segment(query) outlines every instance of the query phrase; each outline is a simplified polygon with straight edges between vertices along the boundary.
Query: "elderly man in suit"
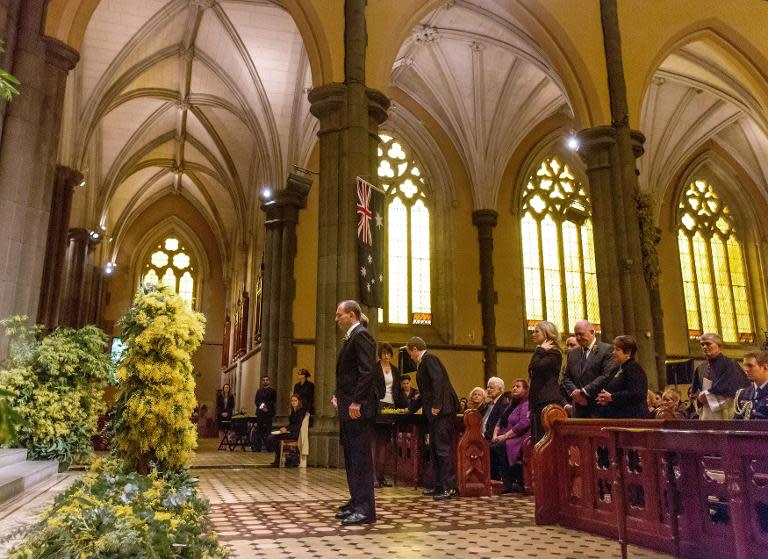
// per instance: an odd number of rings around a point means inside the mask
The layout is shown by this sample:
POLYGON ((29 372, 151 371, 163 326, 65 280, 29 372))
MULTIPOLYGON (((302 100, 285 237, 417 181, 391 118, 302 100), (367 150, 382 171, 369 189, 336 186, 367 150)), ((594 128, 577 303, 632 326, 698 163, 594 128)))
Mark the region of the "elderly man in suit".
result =
POLYGON ((594 327, 588 320, 579 320, 574 327, 574 333, 578 346, 568 352, 561 385, 573 403, 574 409, 574 416, 578 418, 596 417, 596 398, 600 392, 610 379, 613 371, 617 369, 617 365, 612 358, 612 344, 597 341, 594 327))
POLYGON ((737 391, 748 384, 745 373, 736 361, 725 356, 722 352, 722 338, 716 333, 705 333, 700 338, 700 342, 706 361, 697 367, 690 390, 690 401, 697 401, 699 405, 699 418, 703 420, 728 420, 734 418, 734 398, 737 391))
POLYGON ((445 368, 437 356, 427 352, 424 340, 418 337, 411 337, 406 345, 409 355, 417 364, 417 374, 416 378, 420 391, 420 404, 427 419, 430 443, 430 454, 434 475, 434 486, 432 490, 425 491, 424 495, 432 495, 435 500, 451 499, 458 496, 455 459, 452 446, 455 438, 455 415, 458 411, 459 401, 445 368))
POLYGON ((341 507, 336 516, 345 525, 370 524, 376 521, 375 501, 373 484, 372 441, 373 421, 377 411, 377 398, 375 393, 373 367, 376 342, 360 321, 361 307, 356 301, 348 300, 340 303, 337 308, 335 318, 338 327, 344 333, 343 344, 337 359, 336 374, 336 400, 340 421, 340 439, 343 447, 350 498, 349 502, 341 507))

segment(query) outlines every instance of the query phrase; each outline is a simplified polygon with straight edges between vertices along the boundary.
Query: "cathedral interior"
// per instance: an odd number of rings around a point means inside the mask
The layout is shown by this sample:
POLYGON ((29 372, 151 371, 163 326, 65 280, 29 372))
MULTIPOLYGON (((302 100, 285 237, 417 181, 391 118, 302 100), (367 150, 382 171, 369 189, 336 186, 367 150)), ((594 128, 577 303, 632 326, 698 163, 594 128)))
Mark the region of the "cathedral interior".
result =
MULTIPOLYGON (((0 0, 1 66, 19 79, 21 95, 0 104, 0 317, 23 315, 47 327, 97 325, 120 347, 120 319, 142 283, 166 285, 206 318, 205 338, 193 357, 198 405, 213 411, 221 384, 231 384, 237 410, 255 414, 254 395, 265 373, 279 393, 277 415, 286 416, 297 369, 307 368, 314 382, 317 412, 310 433, 309 467, 341 464, 334 408, 331 404, 340 337, 333 319, 338 301, 361 297, 357 255, 356 178, 368 181, 384 191, 382 306, 363 306, 377 340, 399 347, 416 334, 441 357, 460 396, 496 375, 510 383, 527 374, 533 326, 546 319, 567 336, 578 319, 590 320, 604 341, 631 333, 652 389, 668 385, 667 363, 702 358, 697 338, 707 331, 721 334, 724 353, 735 358, 761 347, 768 334, 768 221, 768 124, 768 3, 761 0, 397 0, 0 0)), ((339 480, 322 478, 312 491, 321 493, 339 480)), ((598 544, 582 556, 610 557, 598 544)), ((474 554, 503 557, 493 546, 474 554)), ((279 546, 260 553, 290 556, 279 546)), ((405 549, 393 556, 420 556, 418 551, 405 549)), ((1 336, 0 356, 5 357, 9 341, 1 336)), ((209 472, 203 482, 220 491, 209 472)), ((393 503, 406 497, 392 489, 393 503)), ((275 477, 275 487, 291 483, 275 477)))

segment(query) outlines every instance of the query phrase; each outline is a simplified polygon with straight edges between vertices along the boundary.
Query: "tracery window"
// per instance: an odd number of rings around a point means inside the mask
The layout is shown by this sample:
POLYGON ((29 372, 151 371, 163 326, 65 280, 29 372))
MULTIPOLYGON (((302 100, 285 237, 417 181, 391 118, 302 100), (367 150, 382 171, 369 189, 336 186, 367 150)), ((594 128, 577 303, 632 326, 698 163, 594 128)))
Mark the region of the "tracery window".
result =
POLYGON ((195 297, 195 290, 197 286, 197 275, 196 268, 188 250, 183 246, 177 238, 169 237, 157 245, 156 249, 150 254, 142 269, 141 283, 166 286, 178 293, 182 299, 190 305, 194 307, 195 297))
POLYGON ((529 177, 522 196, 522 208, 521 229, 526 313, 528 329, 532 330, 537 322, 547 320, 555 324, 561 332, 570 331, 575 321, 585 318, 593 323, 599 332, 600 321, 590 202, 583 185, 577 180, 569 166, 554 156, 542 160, 534 174, 529 177))
POLYGON ((393 324, 432 324, 430 252, 430 210, 425 190, 425 183, 420 166, 406 151, 401 142, 389 135, 382 134, 378 152, 379 159, 378 176, 382 187, 386 193, 385 203, 386 221, 385 260, 386 286, 384 309, 380 310, 379 317, 382 322, 393 324))
POLYGON ((691 182, 684 191, 679 204, 679 223, 678 240, 689 336, 695 338, 705 332, 718 332, 726 342, 752 343, 754 338, 742 245, 737 238, 733 216, 710 183, 703 179, 698 179, 691 182))

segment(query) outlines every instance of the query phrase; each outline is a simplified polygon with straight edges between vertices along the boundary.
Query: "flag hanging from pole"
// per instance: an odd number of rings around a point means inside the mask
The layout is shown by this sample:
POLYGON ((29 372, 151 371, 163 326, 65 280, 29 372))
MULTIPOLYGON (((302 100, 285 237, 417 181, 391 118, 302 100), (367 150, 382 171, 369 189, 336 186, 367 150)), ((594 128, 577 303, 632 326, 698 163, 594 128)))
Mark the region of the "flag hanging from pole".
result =
POLYGON ((357 217, 358 274, 361 296, 361 302, 365 305, 382 308, 384 288, 383 236, 385 231, 384 222, 384 193, 375 186, 359 177, 356 177, 356 190, 355 209, 357 217))

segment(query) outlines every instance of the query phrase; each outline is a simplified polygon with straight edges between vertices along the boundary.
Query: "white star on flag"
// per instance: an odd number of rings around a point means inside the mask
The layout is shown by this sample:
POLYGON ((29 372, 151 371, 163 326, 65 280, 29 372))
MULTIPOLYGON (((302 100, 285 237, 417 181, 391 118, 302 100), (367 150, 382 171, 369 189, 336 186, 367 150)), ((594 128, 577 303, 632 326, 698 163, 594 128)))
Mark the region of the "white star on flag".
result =
POLYGON ((380 229, 383 225, 383 217, 377 212, 375 216, 375 219, 376 227, 380 229))
POLYGON ((381 273, 379 276, 379 281, 380 283, 383 282, 383 276, 381 273))
POLYGON ((371 291, 371 284, 369 281, 367 284, 367 290, 370 291, 371 291))
POLYGON ((375 284, 376 280, 375 278, 371 278, 370 282, 372 283, 370 284, 375 284))
POLYGON ((373 262, 372 256, 369 254, 367 258, 367 260, 369 264, 373 262))
POLYGON ((360 270, 361 276, 365 277, 367 274, 367 269, 365 267, 361 267, 360 270))

